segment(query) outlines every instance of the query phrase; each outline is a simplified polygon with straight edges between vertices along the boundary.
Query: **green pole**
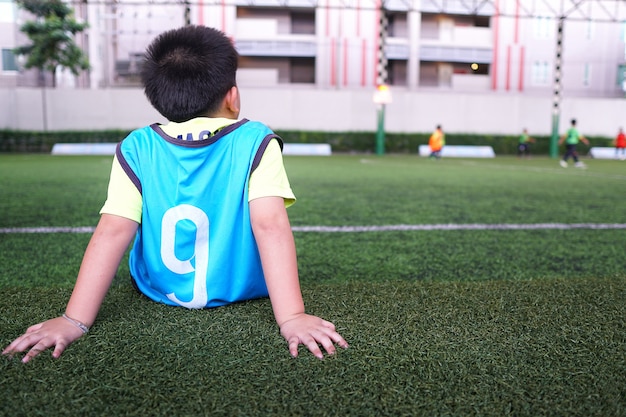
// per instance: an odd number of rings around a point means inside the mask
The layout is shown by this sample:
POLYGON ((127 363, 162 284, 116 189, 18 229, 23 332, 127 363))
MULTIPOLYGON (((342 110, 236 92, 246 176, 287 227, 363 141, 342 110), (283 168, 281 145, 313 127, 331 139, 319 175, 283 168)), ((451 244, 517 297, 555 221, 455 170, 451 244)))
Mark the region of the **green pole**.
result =
POLYGON ((385 133, 384 128, 385 108, 385 104, 380 104, 378 108, 378 113, 377 111, 378 118, 376 140, 376 155, 383 155, 384 151, 385 133))
POLYGON ((550 157, 554 159, 558 158, 558 150, 559 128, 559 114, 556 110, 552 117, 552 133, 550 143, 550 157))

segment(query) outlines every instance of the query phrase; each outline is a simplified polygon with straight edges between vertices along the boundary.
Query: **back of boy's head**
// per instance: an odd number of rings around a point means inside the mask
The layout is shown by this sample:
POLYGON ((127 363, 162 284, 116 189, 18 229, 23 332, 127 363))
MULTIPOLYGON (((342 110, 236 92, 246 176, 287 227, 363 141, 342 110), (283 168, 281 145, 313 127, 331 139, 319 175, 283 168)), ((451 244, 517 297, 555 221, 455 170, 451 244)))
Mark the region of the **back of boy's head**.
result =
POLYGON ((186 26, 181 28, 168 31, 161 34, 148 46, 141 74, 145 95, 157 111, 170 121, 179 122, 202 116, 208 116, 219 110, 225 95, 236 83, 236 77, 238 54, 230 39, 217 29, 201 26, 186 26))

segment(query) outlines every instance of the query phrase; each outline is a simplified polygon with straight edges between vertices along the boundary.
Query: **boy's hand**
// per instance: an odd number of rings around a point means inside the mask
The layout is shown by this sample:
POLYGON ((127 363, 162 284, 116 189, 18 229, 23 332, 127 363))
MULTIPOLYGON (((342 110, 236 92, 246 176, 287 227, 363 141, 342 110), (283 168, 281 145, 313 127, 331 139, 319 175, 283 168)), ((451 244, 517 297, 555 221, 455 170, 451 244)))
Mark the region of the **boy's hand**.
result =
POLYGON ((286 321, 280 325, 281 334, 288 343, 290 353, 293 357, 297 357, 298 353, 298 347, 300 344, 305 345, 312 354, 321 360, 324 357, 319 345, 323 347, 330 356, 336 352, 335 343, 344 349, 348 347, 347 343, 340 334, 336 332, 334 324, 315 316, 302 313, 286 321))
POLYGON ((62 317, 59 317, 37 324, 28 328, 24 334, 16 339, 2 351, 2 354, 11 357, 15 354, 30 349, 26 355, 22 358, 22 362, 26 363, 31 359, 43 351, 54 346, 52 356, 57 359, 68 346, 83 335, 83 331, 62 317))

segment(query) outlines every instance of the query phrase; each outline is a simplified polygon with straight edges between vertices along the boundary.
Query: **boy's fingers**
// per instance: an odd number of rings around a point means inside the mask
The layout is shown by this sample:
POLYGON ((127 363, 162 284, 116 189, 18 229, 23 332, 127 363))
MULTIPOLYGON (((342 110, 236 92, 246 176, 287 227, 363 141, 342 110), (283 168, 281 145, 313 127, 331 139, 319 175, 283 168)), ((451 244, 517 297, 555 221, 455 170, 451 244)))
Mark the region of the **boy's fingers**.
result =
POLYGON ((331 335, 331 337, 334 343, 338 344, 341 347, 345 349, 346 348, 349 346, 347 342, 339 333, 335 332, 331 335))
POLYGON ((312 354, 319 359, 323 359, 323 354, 319 347, 318 342, 313 338, 311 338, 305 345, 312 354))
POLYGON ((282 335, 287 339, 290 355, 297 358, 299 345, 303 345, 316 357, 320 359, 324 359, 324 354, 323 350, 329 355, 333 355, 337 349, 335 344, 345 349, 349 346, 346 341, 336 330, 335 325, 331 322, 316 317, 312 317, 317 320, 309 321, 308 325, 296 331, 289 326, 297 323, 283 323, 281 330, 282 335))
POLYGON ((328 354, 335 354, 336 350, 335 344, 345 349, 348 348, 348 344, 346 340, 337 332, 333 331, 328 334, 326 338, 322 339, 320 342, 324 347, 328 354))
POLYGON ((29 334, 24 334, 18 338, 13 341, 2 353, 7 353, 12 355, 16 353, 22 352, 33 346, 37 344, 39 340, 35 340, 31 341, 33 335, 29 334))
POLYGON ((330 355, 332 355, 335 353, 336 349, 333 342, 330 338, 325 338, 320 341, 320 343, 324 348, 326 352, 330 355))
POLYGON ((46 339, 40 335, 37 335, 31 332, 23 335, 11 343, 2 353, 11 356, 17 353, 23 352, 30 349, 22 359, 22 362, 26 363, 32 358, 38 355, 38 354, 52 346, 53 344, 45 341, 46 339))
POLYGON ((56 358, 60 357, 60 356, 66 348, 68 346, 64 343, 62 342, 58 342, 60 343, 57 343, 54 350, 52 354, 53 358, 57 359, 56 358))
POLYGON ((25 363, 29 362, 30 360, 38 355, 43 351, 47 349, 46 345, 41 343, 38 343, 30 349, 26 355, 22 358, 22 362, 25 363))
POLYGON ((298 348, 300 344, 304 345, 314 356, 320 359, 323 359, 323 354, 319 347, 317 341, 312 337, 308 337, 307 340, 302 340, 297 337, 294 337, 289 340, 289 349, 290 353, 294 358, 298 356, 298 348))
POLYGON ((306 340, 301 340, 296 337, 289 340, 289 352, 294 357, 298 357, 298 348, 300 344, 304 345, 314 356, 320 359, 323 359, 324 355, 320 348, 320 344, 329 355, 333 355, 336 351, 335 343, 344 349, 348 348, 348 344, 337 332, 331 332, 333 333, 314 336, 312 336, 306 340))
POLYGON ((2 350, 2 355, 13 355, 14 353, 14 351, 12 347, 13 343, 12 341, 12 343, 5 347, 3 351, 2 350))
POLYGON ((289 351, 292 357, 297 357, 298 355, 299 339, 294 337, 295 338, 290 339, 289 342, 289 351))
POLYGON ((32 333, 33 332, 41 328, 43 323, 40 323, 33 325, 28 328, 27 329, 25 333, 26 334, 32 333))
POLYGON ((322 325, 326 328, 334 332, 336 330, 335 325, 331 322, 324 320, 322 320, 322 325))

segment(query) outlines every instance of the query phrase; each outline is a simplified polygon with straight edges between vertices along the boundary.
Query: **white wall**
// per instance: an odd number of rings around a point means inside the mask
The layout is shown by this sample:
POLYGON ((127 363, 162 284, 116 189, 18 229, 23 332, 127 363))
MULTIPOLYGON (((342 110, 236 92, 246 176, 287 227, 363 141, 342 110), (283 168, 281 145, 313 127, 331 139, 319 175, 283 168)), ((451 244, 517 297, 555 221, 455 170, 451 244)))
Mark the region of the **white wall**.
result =
MULTIPOLYGON (((436 92, 410 92, 392 89, 393 102, 385 107, 385 131, 392 133, 430 132, 436 124, 442 124, 446 132, 498 134, 518 134, 525 127, 533 135, 550 135, 552 119, 552 97, 492 93, 483 95, 436 92)), ((133 129, 155 122, 166 121, 150 106, 141 89, 103 89, 99 90, 41 89, 18 88, 14 89, 0 89, 0 129, 32 130, 73 130, 133 129)), ((321 90, 313 88, 255 88, 241 87, 242 116, 262 121, 275 129, 334 131, 377 131, 377 107, 372 101, 373 91, 351 90, 321 90)), ((620 126, 626 127, 626 99, 599 99, 563 98, 561 105, 560 131, 565 132, 571 118, 575 117, 583 134, 613 137, 620 126)))

